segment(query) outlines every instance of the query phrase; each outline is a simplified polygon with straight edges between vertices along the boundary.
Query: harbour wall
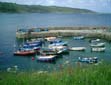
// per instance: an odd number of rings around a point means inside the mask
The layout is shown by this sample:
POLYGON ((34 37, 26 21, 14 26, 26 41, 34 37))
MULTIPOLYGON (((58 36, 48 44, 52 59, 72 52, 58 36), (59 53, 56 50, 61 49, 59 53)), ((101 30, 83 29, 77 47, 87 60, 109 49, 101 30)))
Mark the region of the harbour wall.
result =
POLYGON ((16 32, 16 37, 19 38, 38 38, 42 37, 42 38, 54 36, 58 36, 56 37, 61 36, 67 37, 74 36, 80 36, 81 35, 86 37, 87 38, 100 38, 105 39, 109 41, 111 41, 111 32, 109 32, 110 28, 111 27, 48 27, 48 31, 34 32, 29 32, 31 33, 27 32, 16 32))

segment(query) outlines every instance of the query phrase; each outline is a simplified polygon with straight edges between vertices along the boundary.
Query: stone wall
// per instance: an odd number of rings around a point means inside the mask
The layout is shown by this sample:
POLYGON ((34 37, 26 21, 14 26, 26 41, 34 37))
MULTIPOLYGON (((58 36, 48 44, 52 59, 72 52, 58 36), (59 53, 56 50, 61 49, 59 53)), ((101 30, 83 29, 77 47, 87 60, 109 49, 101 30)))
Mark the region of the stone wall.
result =
POLYGON ((41 37, 45 38, 43 37, 58 36, 62 36, 66 37, 73 36, 83 35, 83 36, 91 38, 95 37, 96 38, 100 38, 104 39, 109 40, 111 41, 111 32, 109 32, 107 31, 111 28, 109 27, 49 27, 49 31, 37 32, 31 32, 30 34, 26 33, 18 33, 17 31, 16 36, 18 38, 34 38, 41 37))

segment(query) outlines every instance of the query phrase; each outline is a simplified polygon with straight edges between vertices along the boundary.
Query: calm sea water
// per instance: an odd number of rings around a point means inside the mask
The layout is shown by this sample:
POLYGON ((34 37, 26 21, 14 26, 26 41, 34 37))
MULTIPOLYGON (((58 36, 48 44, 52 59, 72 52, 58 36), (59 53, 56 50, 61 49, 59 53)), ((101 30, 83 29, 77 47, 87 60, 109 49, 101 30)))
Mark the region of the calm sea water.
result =
POLYGON ((59 70, 61 65, 65 67, 68 65, 65 63, 69 62, 70 65, 75 66, 75 62, 79 56, 96 56, 100 58, 100 59, 104 59, 106 61, 110 62, 111 56, 111 44, 107 42, 106 47, 107 48, 105 52, 101 53, 94 53, 90 52, 90 48, 89 44, 88 39, 87 39, 80 41, 76 41, 71 38, 65 38, 62 40, 70 42, 69 43, 69 46, 86 46, 87 48, 88 49, 84 52, 76 52, 72 51, 68 54, 66 55, 62 55, 61 58, 57 59, 57 61, 56 62, 52 64, 53 63, 42 63, 35 61, 37 60, 33 61, 32 62, 31 57, 27 57, 13 56, 13 47, 15 40, 15 33, 17 28, 24 28, 39 27, 57 26, 111 26, 111 14, 46 14, 34 13, 30 14, 0 14, 0 52, 2 52, 0 55, 0 70, 5 70, 9 67, 11 67, 15 65, 18 65, 19 69, 23 71, 42 70, 46 70, 50 71, 51 70, 59 70))

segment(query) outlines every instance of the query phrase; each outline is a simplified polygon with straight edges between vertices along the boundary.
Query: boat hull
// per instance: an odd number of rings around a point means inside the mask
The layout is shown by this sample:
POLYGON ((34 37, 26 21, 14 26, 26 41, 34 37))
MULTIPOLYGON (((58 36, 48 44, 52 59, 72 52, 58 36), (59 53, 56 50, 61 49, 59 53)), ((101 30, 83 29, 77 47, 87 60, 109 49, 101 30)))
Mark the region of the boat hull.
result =
POLYGON ((71 51, 85 51, 87 49, 84 47, 73 47, 68 49, 71 51))
POLYGON ((79 57, 78 61, 80 62, 92 64, 94 63, 98 63, 98 58, 96 57, 85 58, 81 58, 79 57))
POLYGON ((75 40, 83 40, 84 38, 84 36, 77 36, 72 38, 75 40))
POLYGON ((94 52, 104 52, 105 50, 105 48, 91 48, 91 51, 94 52))
POLYGON ((51 55, 53 56, 48 55, 50 56, 39 56, 37 57, 37 61, 46 62, 50 62, 55 61, 56 55, 51 55))
POLYGON ((90 44, 91 47, 104 47, 105 45, 105 43, 99 43, 95 44, 90 44))
POLYGON ((25 52, 21 51, 23 52, 18 51, 13 53, 15 54, 13 55, 18 56, 26 56, 35 55, 36 52, 34 51, 25 51, 27 52, 23 51, 25 52))

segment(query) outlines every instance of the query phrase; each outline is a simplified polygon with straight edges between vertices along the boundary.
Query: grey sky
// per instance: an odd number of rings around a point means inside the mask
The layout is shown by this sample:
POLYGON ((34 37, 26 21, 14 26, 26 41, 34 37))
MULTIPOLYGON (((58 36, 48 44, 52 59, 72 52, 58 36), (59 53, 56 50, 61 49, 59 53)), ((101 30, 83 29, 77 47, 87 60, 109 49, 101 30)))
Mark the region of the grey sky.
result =
POLYGON ((76 8, 80 8, 93 10, 99 12, 104 12, 111 13, 111 0, 0 0, 0 1, 5 2, 12 2, 20 4, 36 5, 46 5, 51 6, 52 5, 59 6, 63 6, 76 8))

